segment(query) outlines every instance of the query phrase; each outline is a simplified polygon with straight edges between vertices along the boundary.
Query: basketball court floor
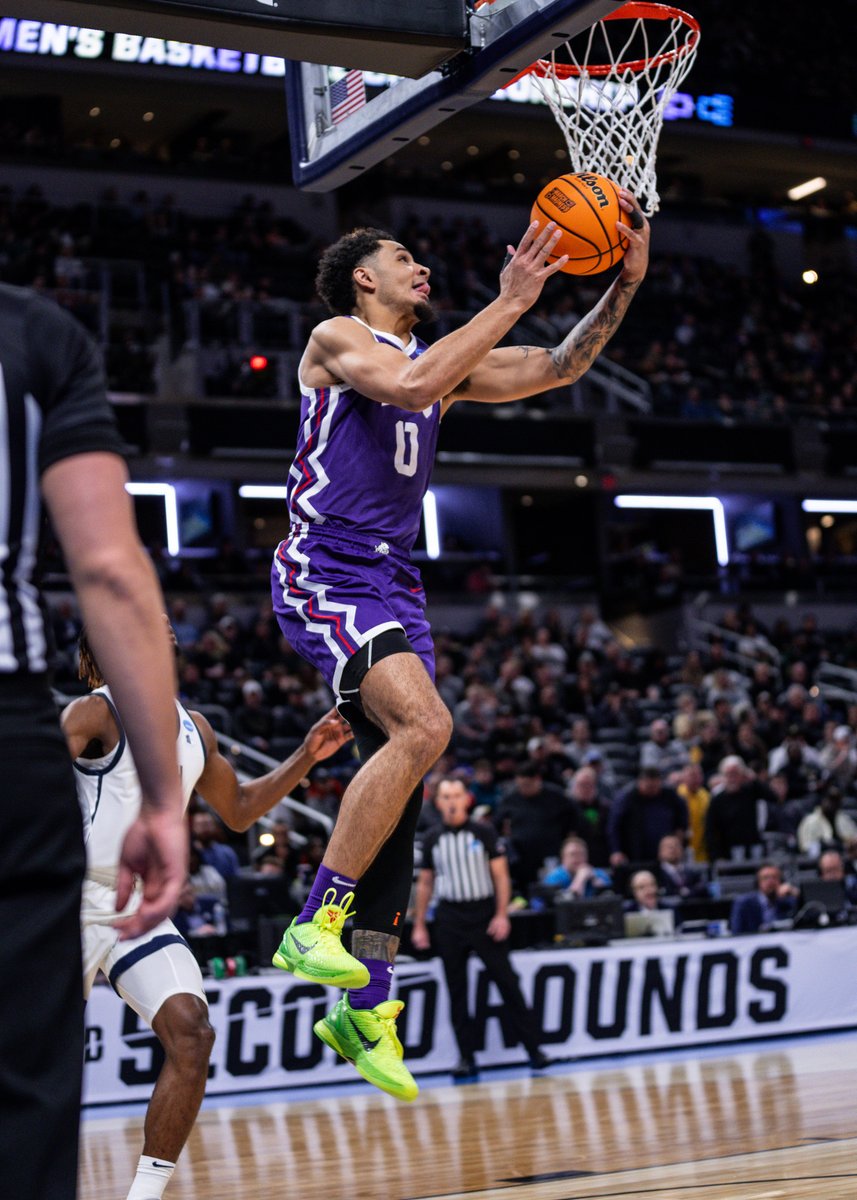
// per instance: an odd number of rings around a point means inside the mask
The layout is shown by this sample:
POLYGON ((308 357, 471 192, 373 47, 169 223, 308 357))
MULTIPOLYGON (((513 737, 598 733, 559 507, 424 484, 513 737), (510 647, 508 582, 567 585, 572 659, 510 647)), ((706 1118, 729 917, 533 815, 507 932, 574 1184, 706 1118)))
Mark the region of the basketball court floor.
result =
MULTIPOLYGON (((174 1200, 268 1200, 285 1196, 331 1200, 628 1200, 853 1200, 857 1193, 857 1032, 558 1065, 537 1077, 521 1068, 487 1071, 478 1083, 454 1085, 443 1075, 421 1079, 421 1095, 413 1105, 402 1105, 363 1084, 226 1098, 206 1104, 167 1194, 174 1200)), ((126 1193, 142 1143, 142 1107, 92 1111, 83 1119, 81 1200, 115 1200, 126 1193)))

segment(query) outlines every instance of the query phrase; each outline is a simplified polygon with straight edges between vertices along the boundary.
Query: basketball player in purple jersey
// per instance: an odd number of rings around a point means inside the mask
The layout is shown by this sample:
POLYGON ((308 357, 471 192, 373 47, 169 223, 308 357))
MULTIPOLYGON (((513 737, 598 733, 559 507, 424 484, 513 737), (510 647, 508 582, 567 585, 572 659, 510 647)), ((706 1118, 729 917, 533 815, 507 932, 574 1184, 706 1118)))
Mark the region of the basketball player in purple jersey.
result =
POLYGON ((299 368, 303 418, 287 490, 292 530, 276 550, 272 572, 273 602, 284 637, 326 677, 337 696, 339 710, 352 725, 362 764, 343 796, 338 820, 305 908, 285 932, 273 963, 307 980, 351 989, 314 1030, 372 1083, 400 1099, 412 1100, 419 1089, 405 1066, 394 1024, 403 1004, 388 1000, 394 961, 413 876, 413 837, 421 803, 421 780, 447 746, 452 720, 433 683, 433 651, 420 576, 409 560, 431 472, 441 417, 458 398, 485 403, 512 401, 572 382, 587 370, 620 322, 647 269, 649 228, 632 195, 622 189, 620 202, 637 227, 618 226, 629 244, 620 274, 593 308, 556 348, 496 347, 567 259, 545 264, 560 234, 553 225, 531 225, 501 271, 499 296, 466 325, 427 348, 412 332, 419 321, 431 317, 429 271, 389 234, 372 229, 356 229, 329 248, 321 259, 316 286, 334 316, 314 329, 299 368), (354 902, 359 910, 349 955, 341 944, 342 926, 354 902))

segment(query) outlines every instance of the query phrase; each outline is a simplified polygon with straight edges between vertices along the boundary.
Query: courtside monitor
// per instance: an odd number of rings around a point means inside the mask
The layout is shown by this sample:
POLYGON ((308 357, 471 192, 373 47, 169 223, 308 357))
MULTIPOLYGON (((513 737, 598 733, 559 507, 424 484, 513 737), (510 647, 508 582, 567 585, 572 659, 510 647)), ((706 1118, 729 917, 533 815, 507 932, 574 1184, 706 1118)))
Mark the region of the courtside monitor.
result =
POLYGON ((569 943, 584 945, 603 945, 612 939, 623 937, 622 909, 623 903, 621 897, 612 895, 580 900, 567 894, 558 896, 555 903, 557 937, 569 943))
POLYGON ((826 880, 818 879, 805 881, 801 886, 801 901, 803 905, 812 904, 817 906, 831 916, 836 916, 847 908, 847 900, 844 882, 837 880, 826 880))
POLYGON ((675 915, 673 910, 655 910, 624 913, 624 930, 626 937, 632 938, 641 937, 672 937, 675 929, 675 915))

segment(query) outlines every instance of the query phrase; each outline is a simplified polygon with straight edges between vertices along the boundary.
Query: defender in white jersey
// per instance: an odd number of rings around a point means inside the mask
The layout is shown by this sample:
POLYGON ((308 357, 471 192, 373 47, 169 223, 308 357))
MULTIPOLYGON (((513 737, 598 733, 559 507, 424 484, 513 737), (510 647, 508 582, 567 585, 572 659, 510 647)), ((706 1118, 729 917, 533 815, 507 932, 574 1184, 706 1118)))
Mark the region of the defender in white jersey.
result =
MULTIPOLYGON (((84 990, 87 997, 100 968, 116 991, 152 1028, 164 1047, 165 1061, 146 1114, 143 1154, 127 1200, 160 1200, 195 1120, 203 1096, 214 1035, 207 1017, 207 1005, 201 971, 190 949, 171 921, 164 921, 140 938, 120 941, 116 923, 140 902, 136 893, 124 914, 117 914, 115 904, 120 850, 126 833, 138 816, 141 800, 139 778, 119 716, 83 633, 80 640, 80 673, 94 691, 72 702, 63 712, 62 725, 73 761, 88 850, 82 909, 84 990)), ((200 713, 190 712, 175 700, 176 747, 185 807, 196 790, 232 830, 245 830, 278 803, 317 762, 332 755, 351 735, 334 710, 318 721, 307 734, 303 744, 288 760, 266 775, 242 785, 219 750, 212 728, 200 713)))

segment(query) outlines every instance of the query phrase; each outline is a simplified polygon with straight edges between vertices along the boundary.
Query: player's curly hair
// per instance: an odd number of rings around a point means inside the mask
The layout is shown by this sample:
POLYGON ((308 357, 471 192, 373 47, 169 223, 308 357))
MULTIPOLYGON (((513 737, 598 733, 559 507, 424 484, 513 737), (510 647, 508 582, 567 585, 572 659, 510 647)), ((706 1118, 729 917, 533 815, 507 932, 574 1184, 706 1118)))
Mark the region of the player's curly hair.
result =
POLYGON ((350 315, 356 304, 357 297, 353 277, 354 269, 377 251, 382 240, 396 241, 390 233, 372 227, 362 227, 351 231, 326 249, 320 260, 315 282, 317 293, 335 315, 350 315))
POLYGON ((85 682, 90 689, 94 689, 103 685, 105 681, 88 641, 85 628, 80 631, 78 639, 78 677, 85 682))

